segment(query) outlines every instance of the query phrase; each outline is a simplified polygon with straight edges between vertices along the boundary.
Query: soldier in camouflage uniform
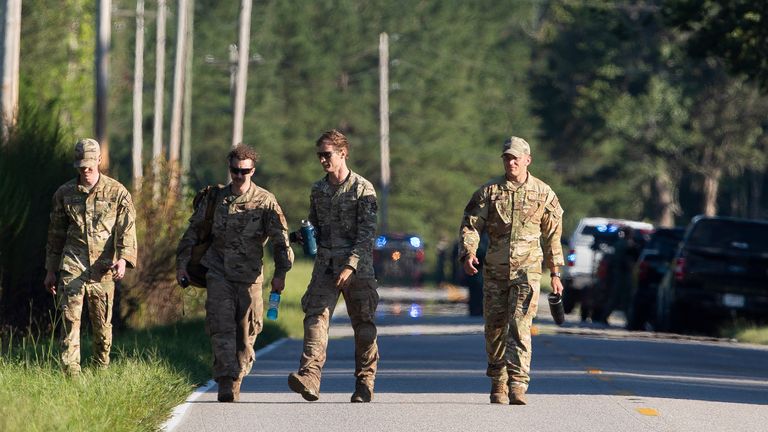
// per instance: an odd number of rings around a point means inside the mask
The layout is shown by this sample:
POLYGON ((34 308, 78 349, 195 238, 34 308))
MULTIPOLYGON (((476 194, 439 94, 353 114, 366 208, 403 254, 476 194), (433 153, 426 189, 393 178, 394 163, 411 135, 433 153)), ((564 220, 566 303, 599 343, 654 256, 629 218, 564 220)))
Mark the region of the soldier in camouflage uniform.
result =
POLYGON ((521 138, 511 137, 504 142, 502 155, 506 176, 487 182, 472 197, 465 209, 461 229, 460 259, 468 275, 476 274, 479 261, 476 256, 481 232, 487 232, 490 242, 484 264, 484 309, 486 348, 488 359, 487 375, 492 381, 490 403, 526 404, 525 393, 528 387, 531 356, 531 324, 537 310, 543 260, 550 273, 554 293, 562 293, 563 288, 558 267, 564 265, 560 240, 563 211, 555 194, 549 186, 529 173, 527 168, 531 161, 529 144, 521 138))
POLYGON ((250 372, 255 357, 253 345, 263 326, 263 249, 269 239, 272 244, 275 268, 271 284, 272 291, 279 293, 284 289, 286 275, 293 263, 293 254, 288 241, 286 221, 282 210, 273 194, 251 182, 258 155, 253 149, 241 144, 234 148, 227 156, 232 182, 223 188, 213 188, 197 208, 190 219, 189 226, 179 243, 177 251, 177 280, 183 285, 182 278, 190 279, 186 269, 191 257, 192 246, 197 243, 198 225, 204 222, 208 198, 215 201, 211 234, 213 241, 200 262, 207 268, 206 330, 211 339, 214 360, 213 375, 218 384, 218 400, 222 402, 238 401, 242 378, 250 372))
POLYGON ((377 284, 373 273, 372 251, 377 219, 377 205, 375 191, 370 182, 348 169, 346 163, 349 147, 346 137, 336 129, 323 133, 316 143, 317 155, 327 175, 313 185, 310 196, 309 220, 316 228, 318 250, 310 283, 302 299, 302 306, 304 313, 304 344, 298 373, 290 373, 288 381, 290 389, 301 394, 305 400, 314 401, 319 398, 321 374, 326 358, 329 324, 340 294, 343 294, 354 332, 355 346, 355 368, 356 386, 350 402, 370 402, 373 397, 374 382, 378 360, 377 333, 374 316, 378 301, 377 284))
POLYGON ((62 361, 67 373, 77 376, 80 372, 80 330, 83 302, 87 301, 90 321, 93 328, 93 340, 95 360, 98 366, 107 368, 112 340, 112 329, 111 320, 116 281, 123 279, 127 266, 136 267, 136 252, 135 210, 129 192, 117 181, 99 173, 98 168, 101 159, 99 143, 92 139, 80 139, 75 146, 74 166, 79 169, 79 176, 61 186, 53 196, 47 244, 45 288, 53 294, 57 294, 56 284, 58 271, 59 303, 63 318, 62 361))

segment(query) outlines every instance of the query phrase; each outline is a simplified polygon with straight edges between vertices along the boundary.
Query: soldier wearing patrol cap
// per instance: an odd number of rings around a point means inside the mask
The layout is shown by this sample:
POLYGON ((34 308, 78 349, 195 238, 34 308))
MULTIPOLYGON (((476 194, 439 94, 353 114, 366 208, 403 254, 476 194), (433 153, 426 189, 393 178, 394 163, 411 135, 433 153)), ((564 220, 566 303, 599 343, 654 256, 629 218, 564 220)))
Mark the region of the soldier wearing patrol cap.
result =
POLYGON ((92 325, 95 362, 101 367, 108 367, 112 336, 111 318, 115 288, 115 282, 123 278, 127 267, 136 267, 136 245, 135 212, 130 194, 124 186, 117 181, 98 172, 98 166, 101 160, 99 143, 87 137, 78 141, 75 146, 74 166, 79 172, 78 177, 62 185, 53 196, 46 252, 46 274, 44 285, 51 294, 58 294, 60 307, 63 316, 62 361, 66 371, 73 376, 80 373, 80 327, 83 304, 87 300, 90 321, 92 325))
POLYGON ((530 380, 531 344, 531 324, 537 310, 543 261, 550 273, 552 289, 556 293, 562 293, 563 288, 558 268, 564 264, 560 240, 563 211, 556 195, 549 186, 529 173, 528 168, 531 162, 530 146, 524 139, 513 136, 504 141, 502 154, 505 176, 490 181, 476 191, 465 208, 460 233, 462 239, 459 255, 466 274, 476 275, 479 262, 476 256, 481 234, 485 230, 490 241, 484 264, 484 309, 486 348, 488 361, 487 374, 491 379, 490 403, 527 404, 525 395, 530 380))

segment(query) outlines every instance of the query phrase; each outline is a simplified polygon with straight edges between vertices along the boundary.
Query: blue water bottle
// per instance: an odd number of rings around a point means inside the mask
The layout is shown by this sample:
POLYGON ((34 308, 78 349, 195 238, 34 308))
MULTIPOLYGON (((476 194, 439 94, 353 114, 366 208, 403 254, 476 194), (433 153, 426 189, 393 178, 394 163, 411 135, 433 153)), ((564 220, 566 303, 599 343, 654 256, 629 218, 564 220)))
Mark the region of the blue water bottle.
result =
POLYGON ((267 313, 267 318, 270 320, 276 320, 278 316, 278 310, 281 297, 280 293, 271 292, 269 298, 269 307, 267 313))
POLYGON ((312 224, 307 220, 301 220, 301 232, 303 243, 303 249, 306 256, 314 257, 317 253, 317 244, 315 236, 315 230, 312 224))

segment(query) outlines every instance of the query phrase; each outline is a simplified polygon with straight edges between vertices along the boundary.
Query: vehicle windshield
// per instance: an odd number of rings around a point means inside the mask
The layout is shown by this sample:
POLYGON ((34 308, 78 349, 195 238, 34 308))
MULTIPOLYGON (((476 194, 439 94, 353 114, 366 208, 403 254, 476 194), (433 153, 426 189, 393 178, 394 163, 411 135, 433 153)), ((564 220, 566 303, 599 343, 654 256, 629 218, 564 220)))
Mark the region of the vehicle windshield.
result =
POLYGON ((754 253, 768 253, 768 224, 764 224, 744 221, 716 220, 703 220, 696 224, 687 241, 690 245, 721 248, 746 251, 754 253))

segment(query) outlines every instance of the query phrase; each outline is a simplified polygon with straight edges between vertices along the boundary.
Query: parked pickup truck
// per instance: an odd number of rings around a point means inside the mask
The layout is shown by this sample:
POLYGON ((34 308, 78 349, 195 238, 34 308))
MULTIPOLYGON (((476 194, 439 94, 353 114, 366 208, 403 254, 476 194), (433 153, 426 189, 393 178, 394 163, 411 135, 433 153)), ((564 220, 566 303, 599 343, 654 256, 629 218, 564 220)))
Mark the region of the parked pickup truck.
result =
POLYGON ((723 319, 740 317, 761 321, 768 317, 768 221, 763 221, 721 217, 699 217, 693 219, 687 228, 682 242, 672 264, 659 285, 657 294, 656 329, 662 331, 676 331, 701 330, 711 333, 723 319))

